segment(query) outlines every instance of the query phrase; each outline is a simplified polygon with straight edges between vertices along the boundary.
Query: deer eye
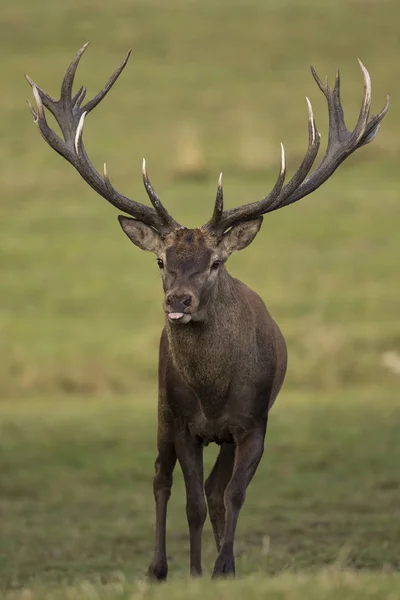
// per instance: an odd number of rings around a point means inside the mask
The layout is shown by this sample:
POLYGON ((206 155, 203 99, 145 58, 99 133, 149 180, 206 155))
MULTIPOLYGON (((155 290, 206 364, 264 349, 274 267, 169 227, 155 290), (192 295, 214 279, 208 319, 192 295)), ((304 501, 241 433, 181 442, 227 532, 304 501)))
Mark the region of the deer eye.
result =
POLYGON ((164 263, 162 259, 158 258, 157 261, 157 263, 160 269, 163 269, 164 267, 164 263))
POLYGON ((220 260, 216 260, 216 262, 215 260, 211 266, 212 271, 213 270, 217 270, 220 265, 221 261, 220 260))

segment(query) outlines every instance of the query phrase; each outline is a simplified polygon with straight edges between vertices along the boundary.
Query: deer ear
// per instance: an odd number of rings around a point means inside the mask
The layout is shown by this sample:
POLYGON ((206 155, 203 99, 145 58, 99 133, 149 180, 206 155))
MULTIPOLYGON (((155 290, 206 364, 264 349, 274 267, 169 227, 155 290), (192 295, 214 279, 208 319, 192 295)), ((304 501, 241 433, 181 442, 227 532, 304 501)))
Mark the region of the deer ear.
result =
POLYGON ((158 232, 151 227, 138 220, 120 215, 117 217, 124 232, 135 245, 144 250, 157 253, 159 251, 161 244, 161 238, 158 232))
POLYGON ((234 225, 230 230, 225 233, 221 242, 225 250, 229 255, 236 251, 244 249, 253 241, 259 230, 263 221, 263 217, 261 216, 256 219, 234 225))

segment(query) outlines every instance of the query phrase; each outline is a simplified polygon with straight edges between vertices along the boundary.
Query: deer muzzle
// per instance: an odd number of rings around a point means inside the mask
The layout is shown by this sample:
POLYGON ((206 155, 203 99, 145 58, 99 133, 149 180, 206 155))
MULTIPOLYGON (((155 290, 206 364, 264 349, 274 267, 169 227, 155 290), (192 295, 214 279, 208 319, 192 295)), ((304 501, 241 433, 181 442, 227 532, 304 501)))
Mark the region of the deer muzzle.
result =
POLYGON ((184 324, 189 322, 192 317, 192 313, 196 303, 194 297, 191 293, 187 292, 188 293, 168 293, 165 298, 164 307, 170 322, 184 324))

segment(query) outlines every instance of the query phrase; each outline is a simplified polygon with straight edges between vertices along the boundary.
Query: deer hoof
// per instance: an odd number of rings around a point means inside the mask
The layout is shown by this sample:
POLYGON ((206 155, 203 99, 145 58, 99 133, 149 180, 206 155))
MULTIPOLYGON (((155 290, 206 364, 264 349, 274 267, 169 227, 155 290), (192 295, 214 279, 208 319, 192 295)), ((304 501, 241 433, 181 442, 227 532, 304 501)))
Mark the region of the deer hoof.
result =
POLYGON ((215 564, 213 573, 212 577, 213 579, 218 578, 231 577, 235 577, 235 564, 234 557, 220 554, 217 559, 215 564))
POLYGON ((162 562, 154 563, 152 562, 149 568, 147 573, 149 581, 156 582, 161 582, 167 580, 168 567, 166 563, 162 562))

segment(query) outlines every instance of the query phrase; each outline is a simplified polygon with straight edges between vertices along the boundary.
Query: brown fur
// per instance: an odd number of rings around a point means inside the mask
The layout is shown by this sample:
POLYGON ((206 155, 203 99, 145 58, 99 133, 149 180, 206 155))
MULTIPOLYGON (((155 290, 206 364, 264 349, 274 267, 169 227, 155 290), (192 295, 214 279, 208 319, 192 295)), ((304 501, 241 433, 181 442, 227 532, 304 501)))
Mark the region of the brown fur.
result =
POLYGON ((223 264, 231 252, 252 242, 261 222, 238 225, 238 231, 230 232, 220 240, 203 230, 178 229, 164 238, 156 253, 164 260, 163 282, 166 299, 171 296, 178 307, 181 297, 191 296, 194 302, 184 311, 193 317, 187 324, 181 325, 167 319, 160 341, 158 451, 154 489, 156 504, 156 549, 148 572, 152 578, 164 579, 167 574, 165 539, 166 509, 172 483, 172 473, 177 459, 180 463, 185 478, 191 553, 191 574, 201 575, 201 534, 206 515, 202 459, 202 448, 212 441, 221 445, 219 458, 205 484, 208 507, 219 554, 214 569, 214 576, 234 574, 233 542, 237 519, 249 484, 261 459, 269 411, 282 385, 286 370, 286 347, 282 336, 260 297, 240 281, 231 277, 223 264), (222 262, 214 274, 211 265, 216 259, 222 262))

